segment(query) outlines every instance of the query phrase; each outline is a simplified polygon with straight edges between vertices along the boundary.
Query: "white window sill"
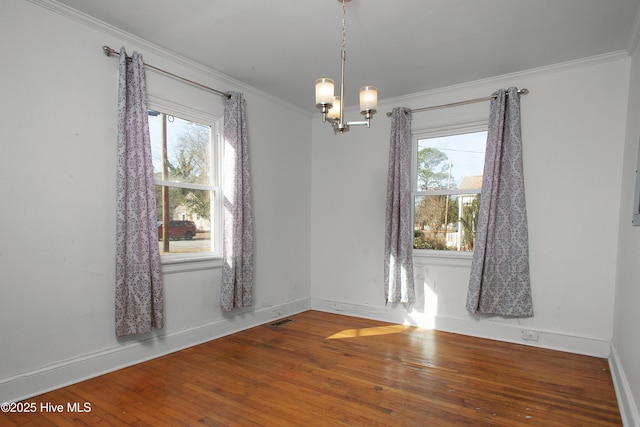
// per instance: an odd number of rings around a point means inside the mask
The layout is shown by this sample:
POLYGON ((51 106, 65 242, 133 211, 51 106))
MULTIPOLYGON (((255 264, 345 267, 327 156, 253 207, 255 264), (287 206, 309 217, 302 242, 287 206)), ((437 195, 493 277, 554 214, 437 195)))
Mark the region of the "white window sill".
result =
POLYGON ((444 251, 436 250, 414 249, 413 252, 413 257, 416 263, 421 264, 434 264, 452 266, 471 267, 473 252, 444 251))
POLYGON ((219 255, 209 253, 204 255, 197 255, 191 254, 187 255, 183 254, 167 255, 161 255, 162 271, 163 274, 170 274, 183 272, 205 270, 221 268, 222 266, 222 257, 219 255))

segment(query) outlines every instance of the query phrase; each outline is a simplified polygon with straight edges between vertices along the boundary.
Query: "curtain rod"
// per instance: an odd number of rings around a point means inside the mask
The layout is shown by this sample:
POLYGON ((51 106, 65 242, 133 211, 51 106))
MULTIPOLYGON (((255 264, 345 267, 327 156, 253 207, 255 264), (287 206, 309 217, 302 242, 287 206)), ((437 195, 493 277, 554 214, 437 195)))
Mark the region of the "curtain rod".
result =
MULTIPOLYGON (((462 101, 445 104, 427 107, 409 110, 412 112, 420 112, 432 110, 452 107, 465 105, 475 103, 486 101, 490 100, 496 97, 495 95, 462 101)), ((528 94, 529 90, 525 88, 517 90, 519 94, 524 95, 528 94)), ((387 117, 392 117, 392 112, 386 113, 387 117)))
MULTIPOLYGON (((145 67, 150 68, 161 73, 195 86, 212 92, 217 94, 223 97, 229 98, 232 96, 227 93, 218 90, 201 84, 196 82, 177 75, 160 68, 154 66, 146 63, 144 63, 145 67)), ((114 55, 120 56, 120 52, 106 45, 101 47, 106 56, 110 57, 114 55)))

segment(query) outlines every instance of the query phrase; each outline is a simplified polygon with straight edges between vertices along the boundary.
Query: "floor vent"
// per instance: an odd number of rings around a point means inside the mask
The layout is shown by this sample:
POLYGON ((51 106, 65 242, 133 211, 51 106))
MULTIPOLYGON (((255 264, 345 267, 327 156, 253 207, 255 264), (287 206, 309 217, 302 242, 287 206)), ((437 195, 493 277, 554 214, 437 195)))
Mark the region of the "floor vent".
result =
POLYGON ((288 323, 293 321, 291 320, 293 319, 282 319, 270 324, 270 326, 274 327, 278 327, 288 323))

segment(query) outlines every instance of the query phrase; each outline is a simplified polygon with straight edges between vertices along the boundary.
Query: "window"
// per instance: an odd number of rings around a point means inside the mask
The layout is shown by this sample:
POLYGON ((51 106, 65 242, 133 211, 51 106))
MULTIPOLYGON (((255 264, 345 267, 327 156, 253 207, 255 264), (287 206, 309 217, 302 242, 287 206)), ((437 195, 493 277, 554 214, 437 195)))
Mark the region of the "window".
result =
POLYGON ((445 134, 435 135, 426 134, 414 136, 414 249, 423 249, 470 252, 474 250, 477 216, 479 207, 487 132, 476 128, 472 130, 467 129, 464 133, 454 131, 445 134))
POLYGON ((217 199, 219 195, 219 156, 217 151, 215 124, 206 124, 154 110, 149 110, 148 115, 150 131, 156 188, 156 198, 159 250, 162 255, 177 254, 198 254, 219 252, 220 218, 217 199))

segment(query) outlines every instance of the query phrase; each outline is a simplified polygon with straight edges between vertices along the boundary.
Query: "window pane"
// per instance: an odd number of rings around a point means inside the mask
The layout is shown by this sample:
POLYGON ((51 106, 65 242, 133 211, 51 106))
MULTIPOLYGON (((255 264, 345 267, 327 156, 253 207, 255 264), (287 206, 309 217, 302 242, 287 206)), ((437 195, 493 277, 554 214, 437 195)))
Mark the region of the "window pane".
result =
POLYGON ((481 189, 487 131, 478 132, 440 137, 419 139, 417 150, 417 186, 416 191, 421 191, 455 189, 481 189))
POLYGON ((207 184, 211 184, 211 127, 154 111, 149 109, 148 113, 155 177, 167 181, 207 184), (166 144, 163 143, 163 126, 166 126, 166 144), (163 153, 166 153, 166 167, 163 167, 163 153))
POLYGON ((182 253, 213 252, 213 233, 212 209, 214 193, 212 184, 212 148, 211 127, 152 110, 148 111, 156 187, 156 197, 159 249, 161 254, 182 253), (161 185, 169 180, 171 185, 161 185))
POLYGON ((212 251, 212 220, 211 216, 212 192, 201 190, 195 190, 176 187, 156 186, 159 249, 161 254, 172 253, 183 253, 206 252, 212 251), (165 223, 169 223, 169 234, 165 232, 165 223))
POLYGON ((480 194, 470 194, 466 195, 447 195, 419 196, 415 197, 414 236, 414 249, 450 250, 461 251, 473 251, 475 243, 477 218, 480 199, 480 194))

